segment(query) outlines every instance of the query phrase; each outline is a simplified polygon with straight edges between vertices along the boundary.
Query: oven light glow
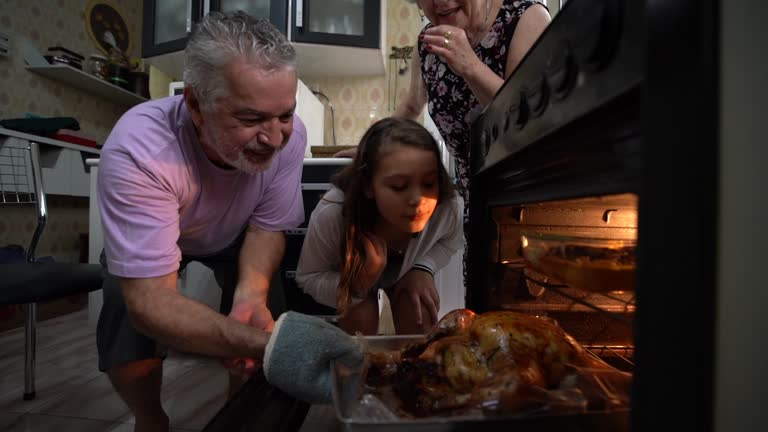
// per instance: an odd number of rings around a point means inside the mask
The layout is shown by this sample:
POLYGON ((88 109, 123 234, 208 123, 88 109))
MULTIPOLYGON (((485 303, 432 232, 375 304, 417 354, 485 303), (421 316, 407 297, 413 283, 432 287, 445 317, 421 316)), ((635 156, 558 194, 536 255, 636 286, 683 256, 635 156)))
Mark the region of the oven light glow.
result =
POLYGON ((526 236, 521 236, 521 243, 523 248, 526 248, 528 245, 528 241, 526 236))

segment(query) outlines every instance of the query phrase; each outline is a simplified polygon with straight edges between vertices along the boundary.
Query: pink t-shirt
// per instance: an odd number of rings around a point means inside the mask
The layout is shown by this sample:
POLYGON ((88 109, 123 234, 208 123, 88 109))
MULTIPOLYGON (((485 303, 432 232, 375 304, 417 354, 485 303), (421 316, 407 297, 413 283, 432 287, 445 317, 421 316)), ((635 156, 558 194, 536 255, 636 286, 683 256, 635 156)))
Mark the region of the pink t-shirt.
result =
POLYGON ((110 134, 101 152, 98 179, 98 197, 104 233, 105 252, 110 273, 120 277, 137 278, 162 276, 178 270, 182 254, 198 256, 212 254, 225 249, 249 225, 272 231, 281 231, 299 226, 305 220, 300 185, 306 140, 306 128, 298 117, 294 118, 293 132, 287 145, 275 157, 269 169, 255 175, 219 168, 208 160, 199 144, 193 122, 181 95, 139 104, 123 115, 110 134))

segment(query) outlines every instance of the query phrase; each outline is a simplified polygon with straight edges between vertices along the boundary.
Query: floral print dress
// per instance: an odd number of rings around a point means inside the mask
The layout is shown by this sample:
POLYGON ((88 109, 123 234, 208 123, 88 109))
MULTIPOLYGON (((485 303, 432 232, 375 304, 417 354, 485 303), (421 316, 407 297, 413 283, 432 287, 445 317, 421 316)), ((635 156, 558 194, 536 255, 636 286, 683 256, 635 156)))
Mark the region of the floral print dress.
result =
MULTIPOLYGON (((419 42, 418 50, 421 61, 421 69, 428 95, 428 111, 456 161, 457 187, 465 202, 465 209, 469 208, 468 184, 470 173, 470 127, 473 120, 479 115, 483 108, 477 100, 463 78, 455 74, 442 59, 426 50, 426 44, 419 42)), ((509 45, 519 20, 527 8, 540 2, 536 1, 505 0, 489 32, 474 50, 477 56, 500 77, 504 77, 509 45)), ((430 27, 428 24, 422 32, 430 27)))

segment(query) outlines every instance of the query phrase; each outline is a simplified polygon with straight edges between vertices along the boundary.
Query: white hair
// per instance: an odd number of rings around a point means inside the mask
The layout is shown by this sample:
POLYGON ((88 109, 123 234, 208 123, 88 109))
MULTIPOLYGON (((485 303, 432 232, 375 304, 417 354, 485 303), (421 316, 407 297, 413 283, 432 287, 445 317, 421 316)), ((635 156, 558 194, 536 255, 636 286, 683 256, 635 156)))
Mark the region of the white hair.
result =
POLYGON ((287 67, 296 67, 296 54, 292 45, 280 31, 266 19, 253 17, 242 11, 228 13, 212 12, 197 24, 190 37, 185 50, 185 63, 183 77, 185 85, 191 87, 204 108, 210 109, 217 99, 226 96, 227 86, 223 71, 226 65, 237 58, 266 72, 270 72, 287 67))

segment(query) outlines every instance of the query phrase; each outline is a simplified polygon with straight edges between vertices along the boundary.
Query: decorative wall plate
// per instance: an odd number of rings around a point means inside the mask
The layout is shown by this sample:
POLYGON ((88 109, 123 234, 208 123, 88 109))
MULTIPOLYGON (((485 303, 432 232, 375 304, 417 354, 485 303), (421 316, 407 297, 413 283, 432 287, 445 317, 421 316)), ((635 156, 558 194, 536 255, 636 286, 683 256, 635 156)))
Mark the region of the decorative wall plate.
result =
POLYGON ((86 7, 84 16, 86 27, 91 38, 99 49, 106 54, 109 54, 111 46, 116 46, 124 55, 129 55, 131 46, 131 36, 126 22, 122 15, 115 6, 105 0, 91 0, 86 7))

